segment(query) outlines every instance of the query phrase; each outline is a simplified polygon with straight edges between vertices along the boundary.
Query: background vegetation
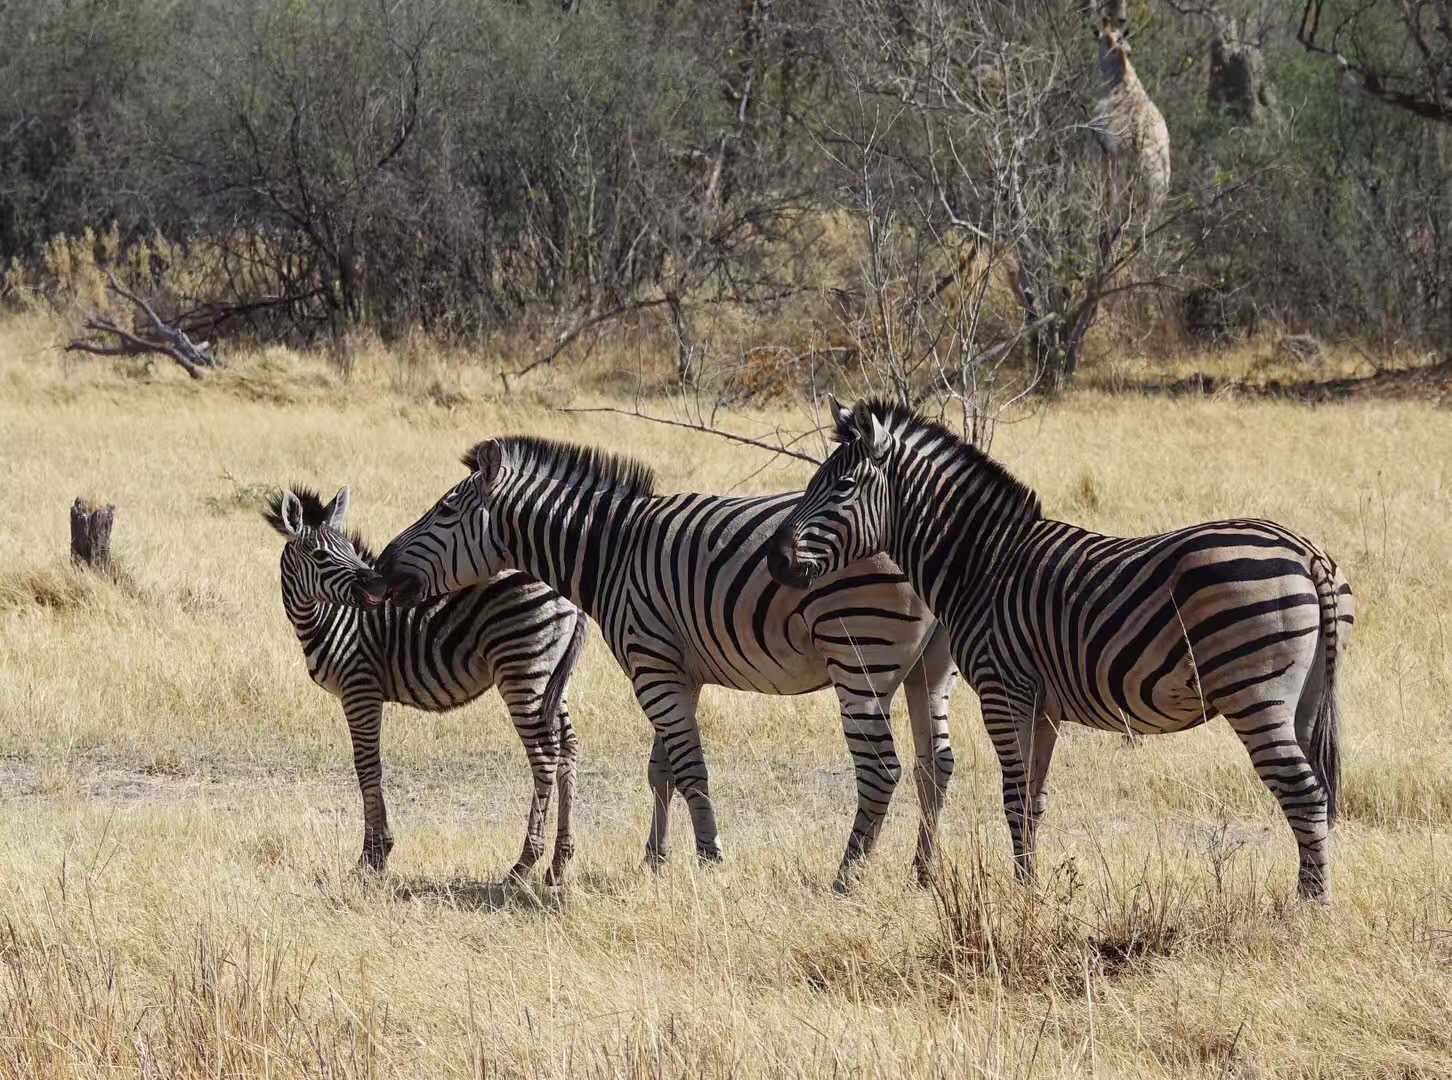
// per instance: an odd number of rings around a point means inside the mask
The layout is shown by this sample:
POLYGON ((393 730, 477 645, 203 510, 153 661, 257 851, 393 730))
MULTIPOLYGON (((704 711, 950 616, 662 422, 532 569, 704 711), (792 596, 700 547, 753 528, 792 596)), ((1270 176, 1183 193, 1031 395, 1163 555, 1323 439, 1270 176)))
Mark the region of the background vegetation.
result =
POLYGON ((1132 344, 1162 355, 1186 340, 1223 343, 1265 329, 1353 341, 1378 357, 1440 349, 1452 328, 1452 126, 1353 87, 1344 68, 1296 40, 1313 6, 1353 60, 1418 74, 1428 101, 1445 100, 1452 50, 1430 4, 1218 0, 1198 6, 1148 0, 1125 5, 1140 75, 1171 130, 1175 183, 1146 243, 1103 258, 1094 245, 1106 212, 1097 151, 1085 128, 1100 89, 1090 28, 1099 11, 1074 0, 1027 4, 928 0, 746 0, 730 7, 679 0, 528 2, 333 0, 38 0, 0 10, 0 255, 10 304, 45 303, 75 315, 102 302, 92 268, 112 269, 211 335, 338 342, 357 332, 475 342, 505 334, 522 362, 588 346, 626 315, 647 320, 675 354, 678 378, 740 383, 748 393, 848 375, 903 393, 974 393, 965 367, 1006 359, 991 372, 1056 388, 1072 380, 1086 344, 1072 328, 1104 320, 1100 294, 1119 292, 1097 355, 1132 344))

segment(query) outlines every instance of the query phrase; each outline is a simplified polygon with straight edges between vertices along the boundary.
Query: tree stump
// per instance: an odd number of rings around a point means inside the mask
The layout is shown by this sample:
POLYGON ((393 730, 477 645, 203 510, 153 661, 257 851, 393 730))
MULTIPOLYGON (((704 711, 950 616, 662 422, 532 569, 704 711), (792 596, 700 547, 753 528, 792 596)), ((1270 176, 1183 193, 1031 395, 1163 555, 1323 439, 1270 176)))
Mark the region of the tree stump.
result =
POLYGON ((112 566, 110 549, 111 535, 116 509, 114 505, 98 506, 78 497, 72 505, 70 512, 72 562, 100 572, 111 572, 112 566))

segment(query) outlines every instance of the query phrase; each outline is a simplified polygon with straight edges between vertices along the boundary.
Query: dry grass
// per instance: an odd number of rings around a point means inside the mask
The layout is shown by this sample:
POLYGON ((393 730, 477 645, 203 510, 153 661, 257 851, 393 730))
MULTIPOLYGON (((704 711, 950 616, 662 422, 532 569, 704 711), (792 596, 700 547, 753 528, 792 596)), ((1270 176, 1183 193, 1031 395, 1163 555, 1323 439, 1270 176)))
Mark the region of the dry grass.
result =
MULTIPOLYGON (((607 443, 651 460, 667 488, 783 490, 803 479, 798 465, 768 468, 753 451, 620 418, 562 417, 542 404, 587 393, 553 373, 504 402, 491 375, 420 351, 401 364, 368 345, 355 350, 350 372, 279 350, 246 359, 201 387, 163 368, 136 377, 101 363, 62 368, 35 322, 0 331, 0 1025, 0 1076, 640 1076, 1431 1077, 1452 1075, 1452 681, 1447 642, 1452 593, 1447 415, 1414 404, 1366 403, 1331 408, 1079 395, 999 433, 995 451, 1060 514, 1111 532, 1144 532, 1225 514, 1271 515, 1324 541, 1356 587, 1361 621, 1345 673, 1346 819, 1335 840, 1335 903, 1326 911, 1293 903, 1293 847, 1283 821, 1224 726, 1141 744, 1071 731, 1056 760, 1039 891, 1012 886, 993 760, 967 692, 953 702, 958 771, 944 823, 950 872, 932 893, 906 887, 914 806, 906 784, 861 892, 844 901, 826 888, 851 816, 851 773, 827 696, 782 700, 708 691, 703 714, 728 863, 708 872, 683 857, 658 877, 637 869, 647 824, 646 728, 609 656, 593 641, 572 694, 583 743, 579 858, 562 893, 492 885, 515 854, 529 785, 520 750, 495 699, 440 718, 392 710, 384 739, 397 848, 386 880, 366 883, 350 873, 362 830, 338 705, 310 684, 277 597, 277 539, 250 510, 259 490, 292 479, 353 487, 356 524, 381 541, 457 477, 456 453, 486 433, 528 430, 607 443), (128 578, 92 582, 64 567, 67 506, 82 491, 116 502, 115 550, 128 578)), ((676 852, 691 849, 679 812, 676 852)))

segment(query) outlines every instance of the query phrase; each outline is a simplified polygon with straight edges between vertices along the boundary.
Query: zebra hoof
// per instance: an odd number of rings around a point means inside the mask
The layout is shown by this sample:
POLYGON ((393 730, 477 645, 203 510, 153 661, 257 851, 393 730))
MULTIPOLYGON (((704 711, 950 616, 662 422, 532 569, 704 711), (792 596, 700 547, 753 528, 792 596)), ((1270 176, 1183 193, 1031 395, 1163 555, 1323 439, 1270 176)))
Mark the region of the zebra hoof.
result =
POLYGON ((392 837, 386 834, 365 834, 362 852, 358 861, 357 868, 360 873, 381 873, 385 871, 389 855, 394 845, 392 837))
POLYGON ((660 872, 667 864, 669 860, 668 852, 664 850, 655 850, 647 848, 641 866, 653 872, 660 872))
POLYGON ((1298 879, 1298 899, 1307 903, 1327 908, 1330 904, 1331 894, 1329 884, 1323 882, 1318 878, 1313 877, 1298 879))
POLYGON ((724 855, 722 851, 719 847, 698 847, 697 852, 697 860, 704 865, 713 866, 722 864, 724 861, 724 855))

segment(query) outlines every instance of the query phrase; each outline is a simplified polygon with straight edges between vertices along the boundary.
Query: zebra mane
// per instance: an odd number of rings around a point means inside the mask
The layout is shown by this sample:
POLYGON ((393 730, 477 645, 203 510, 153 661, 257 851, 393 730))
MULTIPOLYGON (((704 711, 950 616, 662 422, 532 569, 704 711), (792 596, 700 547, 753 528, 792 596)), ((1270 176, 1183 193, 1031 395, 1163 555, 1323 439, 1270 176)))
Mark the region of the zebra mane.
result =
MULTIPOLYGON (((897 437, 919 433, 935 438, 950 446, 957 457, 972 464, 975 473, 1011 490, 1031 502, 1037 515, 1043 514, 1036 491, 1012 475, 1007 468, 984 452, 964 441, 958 433, 940 421, 926 417, 912 408, 878 398, 863 401, 866 409, 897 437)), ((848 419, 840 416, 836 418, 835 442, 846 443, 855 440, 859 435, 848 419)))
POLYGON ((490 442, 496 443, 503 452, 505 459, 517 467, 541 470, 549 474, 566 474, 591 479, 600 487, 611 489, 627 495, 650 496, 655 494, 656 477, 653 468, 636 459, 597 448, 533 436, 509 436, 477 443, 461 456, 461 462, 472 471, 477 471, 483 448, 490 442))
MULTIPOLYGON (((298 499, 303 509, 303 524, 311 529, 324 525, 326 504, 317 492, 305 485, 292 485, 288 488, 298 499)), ((269 496, 266 507, 261 514, 276 532, 288 536, 282 517, 283 491, 279 490, 269 496)), ((358 532, 350 530, 342 535, 350 542, 360 558, 371 566, 376 562, 376 554, 358 532)))

